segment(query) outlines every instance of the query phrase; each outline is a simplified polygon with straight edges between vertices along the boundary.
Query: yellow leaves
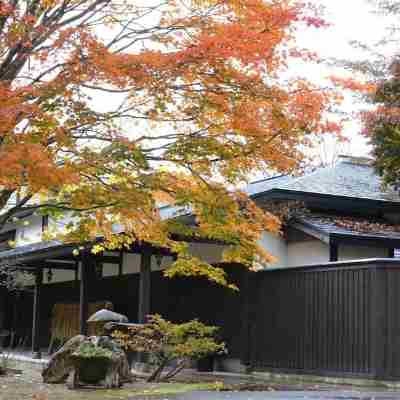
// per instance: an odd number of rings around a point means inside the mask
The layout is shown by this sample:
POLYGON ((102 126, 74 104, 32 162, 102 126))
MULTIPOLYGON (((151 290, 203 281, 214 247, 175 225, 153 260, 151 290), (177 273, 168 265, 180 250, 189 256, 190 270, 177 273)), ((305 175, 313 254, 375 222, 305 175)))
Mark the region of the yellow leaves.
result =
MULTIPOLYGON (((194 0, 184 13, 179 2, 173 1, 154 10, 144 4, 106 3, 100 13, 92 12, 97 24, 106 23, 110 28, 104 36, 95 34, 90 22, 56 27, 41 50, 29 52, 23 72, 29 77, 0 84, 0 185, 31 194, 38 193, 53 213, 71 210, 74 220, 68 227, 64 240, 82 242, 104 238, 104 245, 93 246, 95 254, 106 248, 116 249, 130 246, 134 243, 148 243, 156 247, 166 247, 179 258, 167 274, 204 276, 220 284, 229 285, 223 271, 191 255, 184 241, 206 239, 227 244, 225 261, 241 263, 252 270, 273 259, 256 244, 263 230, 278 232, 281 226, 275 217, 258 209, 244 194, 227 190, 257 170, 293 171, 302 161, 301 147, 306 147, 309 134, 338 129, 323 116, 335 98, 306 81, 287 82, 281 77, 291 56, 301 57, 309 61, 312 55, 297 48, 291 39, 300 20, 317 26, 320 21, 304 18, 305 7, 291 1, 237 0, 194 0), (137 36, 134 25, 123 27, 130 36, 110 47, 105 37, 121 23, 141 19, 143 13, 149 21, 159 21, 137 36), (32 84, 23 82, 31 82, 50 68, 51 72, 32 84), (159 210, 158 206, 167 204, 177 208, 159 210), (137 44, 125 48, 126 40, 137 44), (165 222, 165 214, 174 221, 165 222)), ((48 32, 39 23, 40 19, 15 14, 0 41, 0 49, 7 55, 7 48, 23 39, 27 49, 34 44, 33 36, 48 32)), ((40 0, 43 9, 56 9, 60 3, 55 0, 40 0)), ((14 11, 0 6, 0 15, 11 15, 14 11)), ((84 12, 86 4, 78 4, 84 12)))
POLYGON ((97 244, 93 246, 92 245, 91 252, 94 254, 98 254, 105 250, 104 246, 100 244, 97 244))
POLYGON ((185 255, 178 258, 169 268, 164 271, 164 276, 171 278, 178 276, 182 277, 204 277, 209 280, 223 286, 229 286, 230 288, 234 288, 234 285, 230 285, 227 280, 226 272, 221 268, 216 266, 212 266, 196 257, 185 255))
POLYGON ((157 203, 161 203, 163 205, 169 204, 170 205, 174 203, 174 197, 169 194, 169 193, 162 191, 158 190, 160 191, 155 191, 153 196, 157 203))
POLYGON ((43 8, 50 8, 54 6, 54 5, 58 3, 58 0, 41 0, 40 2, 43 8))

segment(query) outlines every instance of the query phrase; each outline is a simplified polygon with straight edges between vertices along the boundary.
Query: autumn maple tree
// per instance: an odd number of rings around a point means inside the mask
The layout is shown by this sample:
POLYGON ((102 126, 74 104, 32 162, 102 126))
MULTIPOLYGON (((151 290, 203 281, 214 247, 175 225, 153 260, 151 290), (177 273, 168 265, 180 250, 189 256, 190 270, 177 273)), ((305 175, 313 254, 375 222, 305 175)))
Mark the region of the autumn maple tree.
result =
POLYGON ((291 172, 299 166, 310 141, 310 136, 334 130, 336 126, 328 121, 325 114, 334 98, 331 93, 305 80, 285 73, 292 61, 313 62, 317 56, 296 47, 295 37, 298 29, 319 29, 325 24, 310 5, 289 0, 157 1, 113 0, 0 0, 0 229, 23 209, 32 209, 54 217, 68 212, 72 217, 65 240, 80 242, 103 236, 105 246, 114 249, 140 240, 169 248, 179 257, 168 273, 204 275, 220 283, 226 282, 222 271, 190 256, 182 238, 199 236, 229 244, 224 256, 226 260, 237 261, 248 267, 272 258, 258 247, 257 242, 263 230, 278 231, 279 219, 258 208, 244 193, 233 189, 257 170, 291 172), (189 213, 194 216, 191 224, 177 216, 189 213), (123 227, 123 234, 112 234, 117 223, 123 227))

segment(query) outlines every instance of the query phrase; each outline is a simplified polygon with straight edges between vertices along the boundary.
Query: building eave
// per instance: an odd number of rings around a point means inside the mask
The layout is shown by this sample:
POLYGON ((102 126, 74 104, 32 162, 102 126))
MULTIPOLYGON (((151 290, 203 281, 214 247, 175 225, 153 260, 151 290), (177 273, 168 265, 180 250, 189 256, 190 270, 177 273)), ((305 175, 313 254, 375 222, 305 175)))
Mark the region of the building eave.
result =
POLYGON ((294 218, 288 225, 305 233, 329 245, 342 244, 362 246, 372 246, 382 248, 400 248, 400 236, 394 237, 389 234, 385 235, 379 234, 371 235, 360 233, 329 232, 299 218, 294 218))
POLYGON ((400 211, 400 202, 381 199, 381 200, 358 197, 345 196, 319 193, 294 190, 286 189, 274 188, 262 192, 256 193, 250 196, 253 200, 258 201, 265 199, 272 200, 292 200, 304 202, 308 201, 330 203, 333 205, 344 204, 357 206, 358 208, 365 207, 372 207, 376 209, 384 210, 387 212, 396 211, 400 211))

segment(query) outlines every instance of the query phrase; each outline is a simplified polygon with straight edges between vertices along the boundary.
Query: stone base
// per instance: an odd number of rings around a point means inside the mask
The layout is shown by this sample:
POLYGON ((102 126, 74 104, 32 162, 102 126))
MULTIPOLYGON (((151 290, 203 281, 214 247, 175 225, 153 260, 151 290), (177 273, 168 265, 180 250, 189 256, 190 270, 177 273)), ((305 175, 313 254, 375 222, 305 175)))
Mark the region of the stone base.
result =
POLYGON ((221 358, 217 358, 214 365, 214 371, 216 374, 221 373, 246 375, 255 378, 278 383, 309 383, 320 383, 336 385, 348 385, 364 387, 376 387, 400 389, 400 381, 379 380, 379 379, 359 377, 342 377, 315 375, 309 374, 287 373, 282 373, 265 371, 249 370, 245 365, 241 363, 240 359, 223 357, 221 358))
POLYGON ((214 371, 218 372, 218 371, 222 372, 237 373, 241 374, 248 373, 247 367, 243 364, 241 363, 240 359, 232 358, 227 358, 224 357, 220 358, 216 358, 214 362, 214 371))
POLYGON ((265 372, 261 371, 255 371, 250 374, 256 378, 281 383, 322 383, 336 385, 347 385, 363 387, 376 387, 395 389, 400 389, 400 381, 388 381, 371 378, 343 377, 325 376, 306 374, 265 372))
POLYGON ((154 368, 149 364, 144 362, 138 361, 133 361, 131 364, 131 369, 136 372, 134 373, 144 374, 148 374, 152 372, 154 368))

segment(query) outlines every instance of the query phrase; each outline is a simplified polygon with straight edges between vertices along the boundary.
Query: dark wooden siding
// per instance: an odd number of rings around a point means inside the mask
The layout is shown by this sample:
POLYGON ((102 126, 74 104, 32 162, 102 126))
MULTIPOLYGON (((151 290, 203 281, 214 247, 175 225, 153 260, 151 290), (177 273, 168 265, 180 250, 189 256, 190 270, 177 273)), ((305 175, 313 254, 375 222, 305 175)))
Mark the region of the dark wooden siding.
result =
MULTIPOLYGON (((157 313, 170 320, 177 322, 181 322, 196 318, 206 323, 221 326, 220 335, 232 351, 232 356, 239 357, 242 340, 241 336, 242 330, 241 307, 243 300, 244 292, 235 292, 231 290, 222 288, 203 279, 165 279, 160 272, 151 272, 151 313, 157 313)), ((139 274, 131 274, 118 277, 109 277, 91 281, 89 289, 89 301, 107 300, 112 302, 116 311, 128 316, 129 320, 133 322, 137 322, 138 304, 139 274)), ((44 285, 42 292, 40 337, 42 346, 47 346, 50 338, 51 315, 54 304, 64 302, 79 302, 79 282, 64 282, 44 285)), ((6 321, 6 328, 10 329, 15 326, 19 336, 30 335, 32 324, 32 291, 26 291, 17 296, 9 295, 6 301, 7 316, 6 321), (16 307, 18 318, 14 321, 14 307, 16 307)), ((241 267, 234 267, 230 273, 231 279, 241 287, 241 267)))
POLYGON ((398 379, 400 375, 400 261, 381 259, 376 260, 349 262, 262 272, 252 282, 252 291, 257 293, 254 306, 257 311, 248 322, 254 332, 250 362, 255 369, 263 370, 341 376, 357 376, 384 379, 398 379))
MULTIPOLYGON (((152 272, 151 311, 173 321, 182 321, 197 318, 206 323, 221 326, 221 338, 226 341, 231 356, 258 370, 364 377, 384 379, 400 379, 400 260, 390 259, 376 260, 348 262, 268 271, 257 273, 244 273, 239 266, 230 266, 230 274, 242 290, 238 293, 227 290, 200 279, 166 279, 158 272, 152 272)), ((105 278, 91 283, 89 294, 90 300, 108 300, 113 302, 116 311, 126 314, 131 321, 136 321, 138 305, 138 275, 126 275, 121 277, 105 278)), ((56 302, 78 301, 79 291, 76 282, 45 285, 43 292, 41 333, 43 346, 48 343, 51 311, 56 302)), ((19 300, 18 325, 20 330, 30 331, 32 316, 32 295, 26 292, 19 300)), ((12 323, 13 298, 7 297, 8 325, 12 323)))
POLYGON ((252 356, 253 367, 280 370, 319 373, 336 373, 358 375, 372 374, 374 366, 371 361, 371 356, 373 323, 372 318, 371 285, 377 272, 373 269, 341 268, 298 270, 259 274, 258 280, 257 311, 255 321, 251 323, 256 327, 256 342, 252 356))

